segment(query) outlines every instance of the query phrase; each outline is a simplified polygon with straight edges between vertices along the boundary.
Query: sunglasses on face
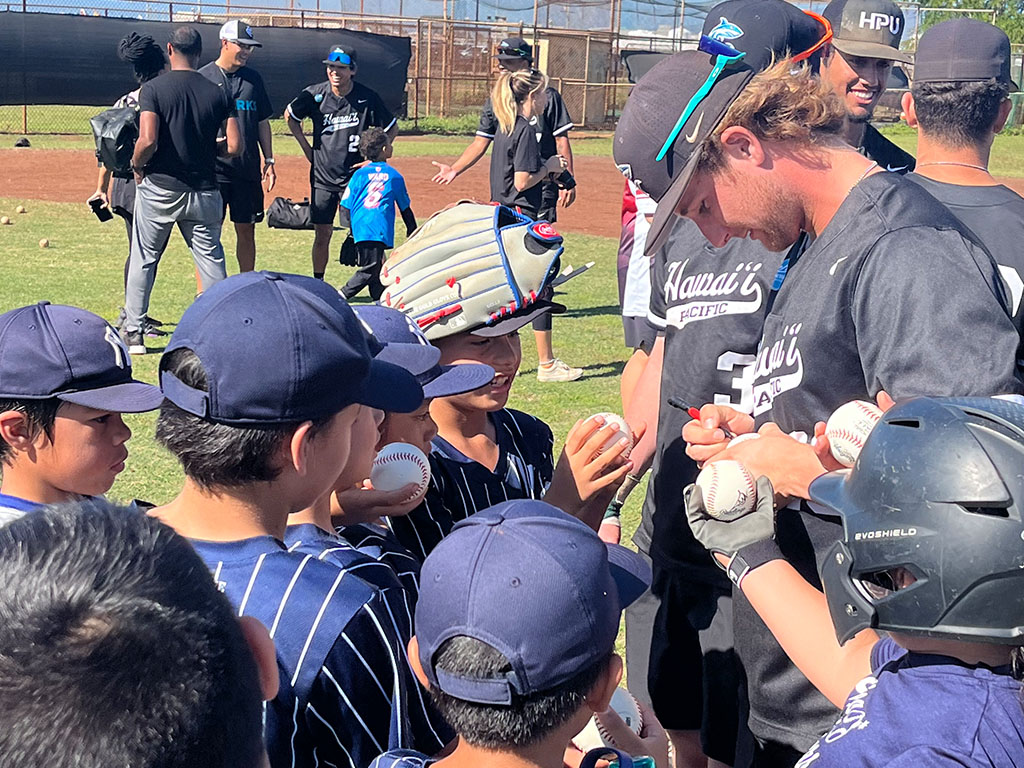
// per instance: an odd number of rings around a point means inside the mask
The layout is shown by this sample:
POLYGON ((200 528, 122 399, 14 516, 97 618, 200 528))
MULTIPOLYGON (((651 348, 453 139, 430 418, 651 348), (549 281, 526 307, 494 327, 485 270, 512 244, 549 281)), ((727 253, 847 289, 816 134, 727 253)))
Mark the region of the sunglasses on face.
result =
POLYGON ((338 64, 350 68, 352 67, 352 60, 350 55, 344 52, 334 51, 328 57, 328 61, 332 64, 338 64))

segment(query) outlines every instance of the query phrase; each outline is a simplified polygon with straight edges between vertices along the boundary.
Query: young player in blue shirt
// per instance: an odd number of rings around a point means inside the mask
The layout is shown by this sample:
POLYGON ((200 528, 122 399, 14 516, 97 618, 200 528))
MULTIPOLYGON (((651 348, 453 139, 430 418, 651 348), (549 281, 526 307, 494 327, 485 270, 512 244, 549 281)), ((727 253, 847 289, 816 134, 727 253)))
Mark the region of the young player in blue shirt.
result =
POLYGON ((340 291, 347 300, 356 297, 366 286, 374 301, 378 300, 383 290, 380 280, 381 267, 384 260, 384 251, 394 246, 395 207, 399 208, 409 236, 417 227, 404 179, 399 172, 387 163, 393 152, 392 140, 384 130, 372 127, 365 130, 360 137, 360 152, 368 162, 353 174, 340 201, 340 206, 348 210, 352 234, 355 241, 358 269, 340 291))
POLYGON ((331 488, 348 457, 353 424, 363 405, 399 410, 416 408, 423 391, 408 372, 371 358, 362 326, 336 290, 316 278, 254 271, 231 277, 210 289, 186 310, 161 360, 161 383, 165 397, 157 425, 157 440, 181 461, 186 479, 180 495, 153 513, 189 538, 240 615, 255 617, 267 626, 276 644, 282 686, 265 711, 267 745, 271 766, 364 766, 383 748, 411 743, 401 640, 389 621, 389 606, 378 588, 311 554, 288 551, 284 543, 289 515, 306 508, 331 488), (262 364, 267 349, 289 351, 274 367, 262 364))
POLYGON ((1024 407, 999 398, 914 398, 892 406, 873 429, 853 469, 822 474, 810 484, 809 496, 820 512, 842 518, 843 535, 824 556, 820 566, 824 595, 787 561, 779 548, 786 531, 776 528, 776 516, 804 514, 793 509, 774 509, 774 493, 768 478, 759 478, 756 510, 729 523, 708 518, 694 485, 687 488, 687 515, 695 537, 712 552, 802 673, 843 712, 835 723, 796 764, 802 768, 956 766, 983 768, 1024 765, 1024 713, 1021 692, 1024 628, 1022 525, 1024 438, 1024 407))
POLYGON ((3 477, 0 486, 0 525, 44 505, 106 494, 123 468, 128 455, 126 444, 132 434, 120 414, 156 410, 163 398, 157 387, 134 380, 129 353, 117 330, 97 315, 76 307, 42 302, 8 311, 0 316, 0 437, 0 463, 3 477))

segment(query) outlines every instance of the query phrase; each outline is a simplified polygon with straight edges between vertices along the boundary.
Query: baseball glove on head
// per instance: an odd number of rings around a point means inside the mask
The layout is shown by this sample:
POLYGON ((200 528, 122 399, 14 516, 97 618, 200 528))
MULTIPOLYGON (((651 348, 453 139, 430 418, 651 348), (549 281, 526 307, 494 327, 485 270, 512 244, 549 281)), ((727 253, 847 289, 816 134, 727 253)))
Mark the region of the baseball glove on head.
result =
POLYGON ((382 267, 381 281, 385 287, 380 303, 403 311, 415 320, 430 340, 468 331, 484 331, 509 318, 535 314, 539 306, 562 308, 549 302, 537 303, 537 297, 559 273, 562 238, 547 221, 535 221, 507 207, 498 205, 461 202, 432 216, 402 245, 394 250, 382 267))

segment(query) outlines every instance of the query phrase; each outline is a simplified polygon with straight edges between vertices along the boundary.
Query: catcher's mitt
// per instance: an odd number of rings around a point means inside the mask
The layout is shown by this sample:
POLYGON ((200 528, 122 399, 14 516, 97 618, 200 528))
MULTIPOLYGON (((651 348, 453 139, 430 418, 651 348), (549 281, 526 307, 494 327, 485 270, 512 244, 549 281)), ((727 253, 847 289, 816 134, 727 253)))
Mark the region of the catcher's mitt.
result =
POLYGON ((433 215, 402 245, 393 251, 382 267, 381 281, 385 287, 381 303, 401 310, 414 319, 429 339, 436 339, 495 323, 529 306, 558 273, 560 256, 563 252, 562 237, 545 221, 535 221, 504 206, 463 202, 433 215))

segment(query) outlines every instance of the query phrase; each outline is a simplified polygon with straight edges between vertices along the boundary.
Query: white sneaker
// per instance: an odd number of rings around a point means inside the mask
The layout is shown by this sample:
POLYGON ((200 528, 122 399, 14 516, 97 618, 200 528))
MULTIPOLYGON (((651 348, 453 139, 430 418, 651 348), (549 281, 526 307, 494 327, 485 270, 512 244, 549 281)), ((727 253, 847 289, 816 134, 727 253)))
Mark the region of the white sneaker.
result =
POLYGON ((571 367, 556 357, 552 360, 550 365, 539 365, 537 376, 539 382, 569 382, 577 380, 583 376, 583 369, 571 367))

